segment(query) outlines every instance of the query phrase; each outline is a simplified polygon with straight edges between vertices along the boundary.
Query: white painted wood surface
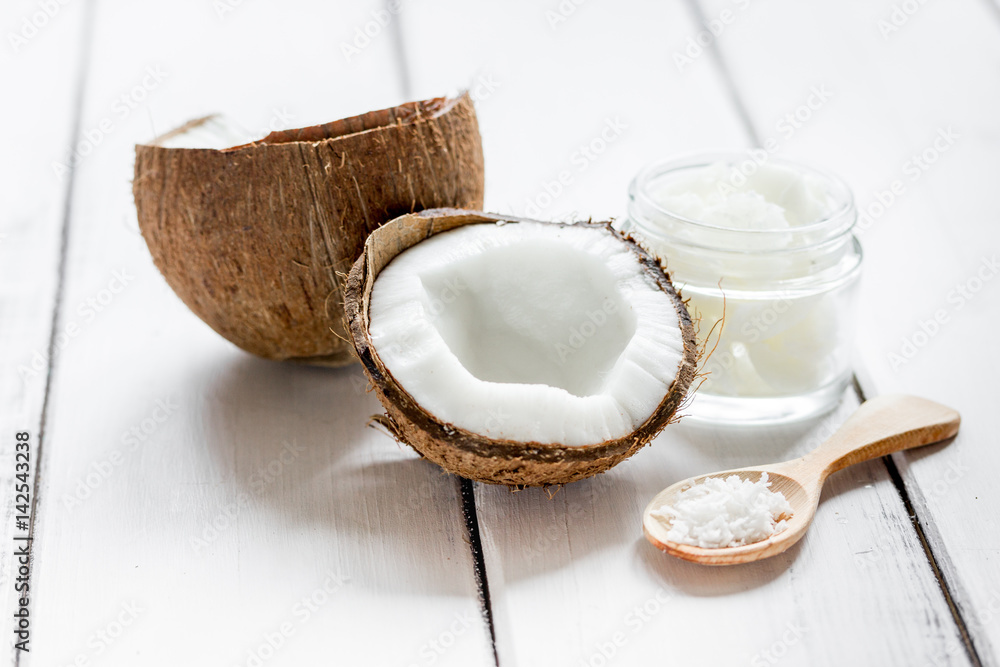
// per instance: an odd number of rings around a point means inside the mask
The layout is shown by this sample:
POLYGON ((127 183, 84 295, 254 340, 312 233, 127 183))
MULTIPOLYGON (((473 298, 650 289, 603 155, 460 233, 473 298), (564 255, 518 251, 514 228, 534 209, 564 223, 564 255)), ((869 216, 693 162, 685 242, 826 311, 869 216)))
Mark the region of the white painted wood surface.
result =
POLYGON ((486 209, 544 219, 607 218, 623 216, 629 181, 643 163, 669 154, 742 145, 747 141, 714 72, 683 78, 670 75, 670 44, 684 39, 693 25, 685 8, 677 3, 631 2, 616 8, 588 4, 563 17, 553 6, 524 1, 495 4, 421 0, 405 7, 402 24, 412 91, 417 98, 448 87, 468 86, 476 100, 482 130, 487 174, 486 209))
MULTIPOLYGON (((19 564, 11 559, 15 535, 24 536, 26 531, 15 529, 15 505, 21 504, 15 491, 15 433, 30 432, 30 483, 33 487, 49 362, 52 319, 55 298, 67 180, 57 178, 52 165, 63 162, 73 129, 84 12, 82 6, 66 6, 51 24, 38 30, 30 21, 37 8, 31 1, 5 3, 3 28, 10 28, 17 39, 11 40, 6 29, 0 56, 0 90, 6 91, 0 109, 0 126, 5 127, 4 159, 0 161, 0 439, 0 505, 0 612, 6 620, 13 617, 19 596, 14 589, 19 564), (46 91, 39 90, 38 81, 47 81, 46 91)), ((8 665, 15 660, 9 625, 5 622, 0 661, 8 665)))
MULTIPOLYGON (((495 662, 480 604, 458 484, 364 423, 377 408, 358 369, 323 371, 254 360, 220 339, 180 304, 153 267, 135 225, 130 190, 132 144, 201 114, 222 109, 252 130, 307 125, 468 85, 477 98, 487 162, 487 208, 553 219, 623 215, 628 181, 642 163, 667 154, 750 145, 739 101, 760 139, 778 138, 782 151, 845 174, 864 205, 950 122, 966 134, 862 236, 868 253, 861 371, 867 391, 908 390, 954 405, 967 419, 953 445, 897 459, 926 534, 983 664, 997 664, 1000 606, 995 517, 1000 500, 988 477, 997 467, 989 389, 963 369, 999 367, 988 333, 998 314, 991 282, 896 374, 885 356, 947 302, 952 283, 972 277, 983 254, 999 248, 995 200, 1000 17, 984 2, 929 3, 885 40, 876 25, 894 3, 705 2, 706 21, 734 12, 718 40, 728 71, 707 50, 680 68, 674 58, 701 29, 686 3, 464 3, 451 0, 413 0, 385 22, 380 3, 127 2, 98 0, 95 11, 80 131, 102 140, 75 171, 64 294, 56 328, 79 325, 53 370, 35 551, 32 653, 19 656, 21 665, 108 664, 264 664, 491 665, 495 662), (789 136, 777 123, 825 84, 834 94, 789 136)), ((852 391, 834 415, 811 424, 746 433, 676 425, 633 459, 605 475, 547 494, 475 486, 500 665, 561 664, 970 665, 955 619, 884 463, 857 466, 830 479, 815 525, 800 546, 770 561, 719 571, 665 558, 641 538, 640 513, 653 493, 687 475, 787 458, 814 446, 857 405, 852 391)), ((70 4, 15 57, 3 56, 0 83, 35 92, 37 78, 56 80, 39 113, 3 106, 0 120, 42 128, 7 145, 30 158, 0 166, 0 383, 3 438, 23 423, 37 432, 45 384, 25 386, 11 370, 50 340, 63 188, 51 175, 51 158, 69 145, 73 85, 84 19, 83 2, 70 4)), ((0 556, 9 564, 9 465, 2 473, 5 522, 0 556)), ((15 26, 35 5, 21 1, 4 7, 0 26, 15 26)))
MULTIPOLYGON (((857 399, 848 396, 840 412, 809 430, 792 428, 746 434, 673 427, 632 460, 602 476, 563 488, 552 501, 539 489, 512 494, 503 489, 478 486, 477 497, 501 664, 638 664, 655 656, 682 664, 830 664, 967 664, 957 628, 898 493, 880 461, 832 478, 816 524, 802 546, 775 560, 730 570, 708 570, 666 558, 645 542, 639 529, 642 508, 656 492, 685 476, 782 459, 805 452, 849 414, 857 399)), ((417 94, 451 80, 495 76, 498 91, 480 104, 486 148, 488 206, 524 214, 560 170, 571 166, 578 146, 596 136, 603 118, 620 114, 634 125, 582 174, 540 215, 558 220, 585 211, 600 217, 623 214, 628 181, 641 163, 670 153, 746 145, 750 143, 714 60, 708 52, 679 69, 672 58, 699 30, 684 5, 635 3, 634 7, 587 5, 551 28, 544 11, 530 4, 484 14, 463 2, 418 3, 403 22, 417 94), (630 38, 590 49, 604 32, 630 38), (493 40, 462 27, 478 23, 492 26, 493 40), (504 36, 519 33, 516 56, 504 36)), ((809 95, 808 87, 797 87, 794 96, 809 95)))
MULTIPOLYGON (((782 146, 789 154, 828 166, 847 177, 864 214, 860 235, 866 255, 861 302, 860 373, 869 394, 905 391, 923 395, 955 407, 964 415, 961 433, 952 445, 895 455, 914 507, 983 664, 997 665, 1000 648, 1000 489, 993 479, 1000 465, 996 434, 1000 426, 992 379, 1000 370, 1000 356, 992 330, 1000 323, 1000 203, 994 193, 1000 174, 1000 16, 987 4, 973 0, 921 4, 918 11, 898 14, 892 2, 855 2, 824 6, 783 1, 757 4, 718 40, 756 125, 772 132, 782 117, 806 101, 792 91, 823 86, 829 97, 782 146), (823 26, 823 30, 787 30, 789 24, 823 26), (762 40, 774 45, 774 49, 759 49, 762 40)), ((705 13, 719 12, 728 3, 718 0, 705 13)))
POLYGON ((247 3, 220 18, 209 3, 190 1, 146 5, 110 0, 98 3, 82 122, 84 132, 110 118, 114 124, 97 149, 78 165, 70 218, 68 277, 59 324, 78 321, 83 331, 64 349, 53 379, 36 551, 32 651, 19 664, 64 665, 77 661, 103 665, 256 664, 310 664, 325 655, 339 664, 418 664, 430 654, 437 664, 487 664, 494 660, 480 606, 456 481, 365 425, 377 406, 358 368, 328 371, 258 361, 230 346, 189 313, 158 276, 135 226, 130 190, 132 146, 189 118, 222 108, 250 128, 306 125, 396 103, 401 97, 390 38, 385 34, 349 64, 337 49, 378 5, 285 4, 279 16, 268 5, 247 3), (145 84, 144 100, 131 113, 116 115, 116 99, 145 84), (91 298, 108 301, 90 320, 83 305, 91 298), (317 14, 337 19, 332 25, 316 19, 317 14))

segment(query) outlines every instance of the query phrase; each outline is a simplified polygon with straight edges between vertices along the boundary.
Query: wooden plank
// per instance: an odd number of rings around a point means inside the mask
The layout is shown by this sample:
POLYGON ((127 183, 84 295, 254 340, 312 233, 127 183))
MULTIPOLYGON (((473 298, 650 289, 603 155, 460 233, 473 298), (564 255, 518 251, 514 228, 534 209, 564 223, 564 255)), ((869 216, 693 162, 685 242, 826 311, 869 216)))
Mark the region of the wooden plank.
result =
MULTIPOLYGON (((948 653, 959 634, 902 503, 883 465, 878 462, 846 471, 830 480, 815 526, 800 547, 774 560, 732 569, 706 569, 662 556, 643 540, 640 530, 641 512, 649 498, 668 485, 689 475, 795 456, 816 444, 853 410, 857 400, 849 393, 836 415, 805 426, 742 432, 673 426, 649 448, 607 474, 563 488, 551 500, 539 489, 512 494, 504 489, 477 485, 476 493, 501 664, 638 664, 655 660, 681 664, 922 664, 928 656, 945 655, 938 664, 968 664, 964 652, 948 653)), ((414 90, 473 82, 492 76, 498 85, 480 104, 487 163, 487 207, 554 218, 623 214, 628 181, 645 161, 678 152, 747 145, 743 122, 709 53, 679 67, 673 56, 700 32, 683 6, 665 3, 585 4, 550 25, 549 8, 517 4, 502 11, 445 0, 414 5, 403 22, 414 90), (602 120, 615 114, 627 119, 631 127, 583 171, 573 171, 579 145, 599 135, 602 120), (546 207, 537 207, 537 197, 560 171, 569 170, 572 183, 546 207)), ((808 87, 797 86, 781 99, 786 104, 810 94, 808 87)))
MULTIPOLYGON (((0 649, 0 663, 12 664, 16 656, 10 620, 20 608, 15 587, 27 584, 12 551, 26 544, 14 541, 29 534, 16 524, 23 498, 17 495, 15 484, 33 487, 41 437, 41 422, 48 378, 50 347, 57 286, 61 234, 68 181, 55 175, 52 165, 62 161, 71 143, 80 70, 76 64, 80 59, 84 22, 84 8, 78 4, 42 13, 37 3, 20 0, 6 3, 0 11, 0 25, 5 38, 0 53, 0 89, 6 91, 6 103, 0 105, 0 126, 7 128, 4 151, 7 159, 0 161, 0 439, 0 499, 0 605, 4 618, 4 640, 0 649), (16 469, 15 433, 29 433, 28 468, 16 469), (45 81, 44 103, 40 100, 39 81, 45 81), (16 475, 28 473, 28 480, 16 479, 16 475)), ((55 351, 67 337, 59 336, 55 351)))
MULTIPOLYGON (((988 4, 970 0, 941 5, 886 2, 814 6, 788 1, 759 3, 719 39, 755 122, 773 128, 794 101, 788 91, 819 85, 829 90, 830 100, 812 114, 786 144, 787 151, 840 172, 853 185, 862 214, 860 234, 867 257, 861 299, 859 344, 867 393, 906 392, 924 395, 955 407, 964 415, 962 431, 952 444, 894 456, 927 538, 983 664, 1000 665, 1000 545, 997 519, 1000 491, 991 477, 1000 464, 994 436, 1000 424, 989 379, 1000 370, 1000 359, 991 330, 997 324, 998 289, 996 258, 1000 251, 1000 205, 993 193, 1000 171, 995 157, 1000 149, 998 17, 988 4)), ((707 14, 727 5, 719 0, 707 14)))
POLYGON ((660 8, 657 3, 639 2, 625 11, 564 2, 565 9, 523 1, 492 7, 486 3, 418 2, 402 14, 413 92, 418 97, 443 88, 468 87, 476 100, 484 145, 487 175, 486 209, 544 219, 606 218, 623 215, 629 181, 641 164, 665 155, 700 150, 709 140, 714 145, 732 145, 744 142, 740 128, 728 111, 726 93, 709 77, 671 77, 668 84, 661 77, 670 65, 669 37, 680 36, 690 21, 682 7, 660 8), (631 10, 648 17, 649 29, 662 28, 656 41, 635 39, 581 43, 580 39, 595 40, 598 34, 625 35, 636 29, 631 10))
MULTIPOLYGON (((669 558, 648 546, 635 522, 650 497, 669 484, 692 475, 800 455, 823 439, 857 404, 850 394, 836 415, 806 429, 783 429, 753 434, 706 431, 683 425, 670 431, 633 462, 590 482, 568 486, 551 500, 538 492, 514 494, 493 488, 480 488, 481 521, 485 527, 490 581, 493 598, 501 658, 530 665, 532 657, 563 658, 570 664, 601 664, 601 656, 613 655, 618 664, 635 664, 664 653, 679 664, 772 664, 784 659, 790 664, 833 665, 921 664, 928 656, 944 653, 956 632, 896 493, 882 465, 869 463, 833 477, 825 490, 818 516, 802 546, 774 559, 732 568, 708 568, 669 558)), ((942 664, 966 664, 961 652, 942 664)))
POLYGON ((72 204, 67 286, 62 319, 80 321, 82 331, 65 350, 54 375, 36 555, 35 647, 30 664, 268 664, 304 664, 326 654, 345 664, 493 664, 487 625, 483 619, 457 484, 365 424, 377 407, 358 368, 331 371, 259 361, 235 349, 189 313, 162 282, 136 230, 130 192, 132 145, 193 117, 223 109, 250 129, 307 125, 401 102, 390 37, 380 32, 349 62, 340 49, 373 19, 381 4, 284 3, 281 14, 265 3, 204 3, 192 0, 153 6, 110 0, 99 5, 82 123, 85 130, 110 124, 99 145, 77 168, 78 187, 72 204))

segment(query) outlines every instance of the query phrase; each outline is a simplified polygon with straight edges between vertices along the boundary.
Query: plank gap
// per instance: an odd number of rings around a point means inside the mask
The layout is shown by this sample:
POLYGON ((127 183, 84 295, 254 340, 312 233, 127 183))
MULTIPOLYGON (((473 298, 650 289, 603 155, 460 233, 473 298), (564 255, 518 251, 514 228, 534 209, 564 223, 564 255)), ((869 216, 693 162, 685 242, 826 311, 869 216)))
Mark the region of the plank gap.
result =
MULTIPOLYGON (((971 639, 966 622, 952 595, 950 588, 939 566, 937 557, 932 548, 923 529, 922 523, 909 496, 897 467, 891 457, 883 457, 883 463, 899 495, 915 532, 923 548, 939 587, 959 631, 966 653, 974 665, 981 667, 982 662, 971 639)), ((718 39, 713 39, 707 49, 722 79, 724 86, 744 129, 755 146, 760 146, 762 142, 720 48, 718 39)), ((701 5, 701 0, 687 0, 686 4, 693 15, 697 25, 703 28, 707 27, 707 20, 701 5)), ((852 377, 853 388, 861 404, 866 400, 866 396, 856 373, 852 377)), ((988 1, 1000 16, 1000 5, 994 0, 988 1)))
MULTIPOLYGON (((754 147, 762 146, 762 141, 750 116, 732 76, 731 71, 719 47, 719 39, 713 38, 709 45, 705 47, 721 77, 725 89, 746 133, 751 140, 754 147)), ((686 3, 694 17, 697 27, 707 30, 708 22, 699 0, 687 0, 686 3)))
POLYGON ((406 56, 406 52, 401 10, 399 3, 395 0, 385 0, 384 4, 385 10, 389 14, 392 34, 392 39, 400 85, 404 97, 409 101, 412 97, 412 81, 406 56))
POLYGON ((463 515, 465 520, 467 535, 473 558, 474 571, 479 592, 479 597, 482 613, 489 630, 491 647, 496 667, 500 666, 496 642, 496 635, 485 559, 480 532, 473 482, 463 478, 460 482, 463 515))
MULTIPOLYGON (((35 446, 35 464, 28 532, 31 554, 27 578, 28 591, 33 591, 35 586, 33 561, 35 557, 33 546, 38 519, 40 487, 44 468, 45 434, 56 362, 56 340, 61 322, 61 314, 65 290, 68 253, 69 228, 76 177, 75 165, 71 163, 65 186, 59 244, 55 293, 50 324, 50 333, 47 349, 48 360, 39 423, 39 431, 35 446)), ((69 152, 73 156, 73 148, 79 141, 81 132, 84 100, 91 49, 91 38, 93 34, 94 0, 89 0, 83 4, 82 35, 76 77, 77 83, 73 98, 69 152)), ((13 667, 20 667, 23 651, 15 651, 13 667)), ((29 599, 29 611, 37 595, 32 594, 29 599)))
MULTIPOLYGON (((462 509, 478 592, 481 612, 489 631, 490 647, 496 667, 500 667, 493 611, 475 497, 473 482, 460 477, 460 489, 462 509)), ((392 0, 385 0, 385 9, 390 15, 392 38, 400 84, 405 99, 411 99, 413 95, 412 78, 408 63, 404 28, 402 24, 402 13, 392 0)))
POLYGON ((919 539, 951 613, 960 633, 963 645, 970 660, 977 667, 982 667, 983 664, 969 632, 966 622, 960 610, 955 602, 948 583, 942 572, 932 548, 927 538, 920 519, 916 512, 897 467, 891 456, 885 456, 883 460, 892 481, 903 503, 912 525, 919 539))
MULTIPOLYGON (((945 578, 918 516, 897 466, 891 455, 882 457, 882 461, 903 504, 912 526, 922 546, 946 602, 958 629, 967 655, 972 663, 978 667, 982 667, 982 662, 970 634, 965 620, 955 601, 946 578, 945 578)), ((863 403, 868 399, 856 374, 852 375, 853 388, 860 402, 863 403)))

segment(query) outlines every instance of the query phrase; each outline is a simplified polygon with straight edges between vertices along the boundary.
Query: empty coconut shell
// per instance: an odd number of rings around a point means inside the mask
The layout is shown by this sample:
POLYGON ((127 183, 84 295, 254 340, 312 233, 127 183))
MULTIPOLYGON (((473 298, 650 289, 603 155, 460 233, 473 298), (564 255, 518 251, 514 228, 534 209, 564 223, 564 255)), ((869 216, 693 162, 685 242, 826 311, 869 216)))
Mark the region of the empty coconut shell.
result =
MULTIPOLYGON (((663 427, 672 421, 694 377, 698 353, 692 323, 686 307, 656 260, 634 243, 615 232, 605 223, 580 223, 576 226, 595 228, 621 242, 647 280, 651 289, 662 301, 660 306, 673 320, 674 361, 666 365, 673 369, 650 404, 651 415, 624 435, 583 444, 544 443, 486 436, 458 426, 430 413, 385 365, 386 351, 373 342, 371 322, 373 288, 380 274, 401 253, 433 237, 469 225, 503 222, 505 230, 522 223, 553 226, 558 223, 540 223, 473 211, 429 210, 395 219, 372 234, 348 277, 345 307, 350 333, 359 358, 387 414, 379 419, 395 436, 444 469, 470 479, 513 486, 540 486, 566 483, 592 476, 621 462, 650 442, 663 427)), ((418 377, 415 384, 427 384, 424 380, 444 391, 464 392, 446 379, 444 366, 433 364, 426 367, 438 378, 418 377)), ((403 365, 414 369, 419 351, 403 351, 403 365)), ((487 309, 495 305, 488 294, 481 302, 487 309)), ((417 331, 420 325, 412 319, 406 331, 417 331)), ((407 308, 404 320, 417 312, 407 308)), ((485 270, 478 261, 476 271, 485 270)), ((519 419, 518 413, 508 418, 519 419)))
POLYGON ((272 133, 260 141, 223 150, 167 147, 154 143, 137 146, 133 189, 140 228, 155 263, 177 295, 196 314, 222 336, 247 351, 265 358, 338 366, 355 360, 343 326, 342 278, 361 253, 367 236, 383 223, 405 213, 442 206, 482 207, 484 184, 483 157, 476 115, 468 94, 411 103, 318 126, 272 133))

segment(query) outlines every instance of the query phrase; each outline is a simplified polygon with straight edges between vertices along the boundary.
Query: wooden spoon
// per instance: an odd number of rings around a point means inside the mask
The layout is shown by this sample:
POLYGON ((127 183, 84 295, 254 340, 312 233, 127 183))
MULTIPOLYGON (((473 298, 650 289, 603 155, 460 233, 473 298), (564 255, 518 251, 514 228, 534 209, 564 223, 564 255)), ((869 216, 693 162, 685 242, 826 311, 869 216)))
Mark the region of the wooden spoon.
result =
POLYGON ((806 532, 816 512, 823 484, 829 475, 851 465, 906 449, 922 446, 953 437, 959 430, 960 414, 954 410, 926 399, 903 395, 886 395, 867 401, 827 441, 803 457, 782 463, 727 471, 686 479, 671 486, 657 494, 645 509, 643 517, 643 532, 653 545, 670 554, 689 561, 710 565, 724 565, 751 562, 782 553, 798 541, 806 532), (756 482, 763 472, 767 472, 771 490, 782 492, 794 510, 784 530, 760 542, 735 547, 705 548, 673 542, 667 538, 671 519, 652 514, 654 510, 672 504, 678 493, 709 477, 726 477, 733 475, 756 482))

